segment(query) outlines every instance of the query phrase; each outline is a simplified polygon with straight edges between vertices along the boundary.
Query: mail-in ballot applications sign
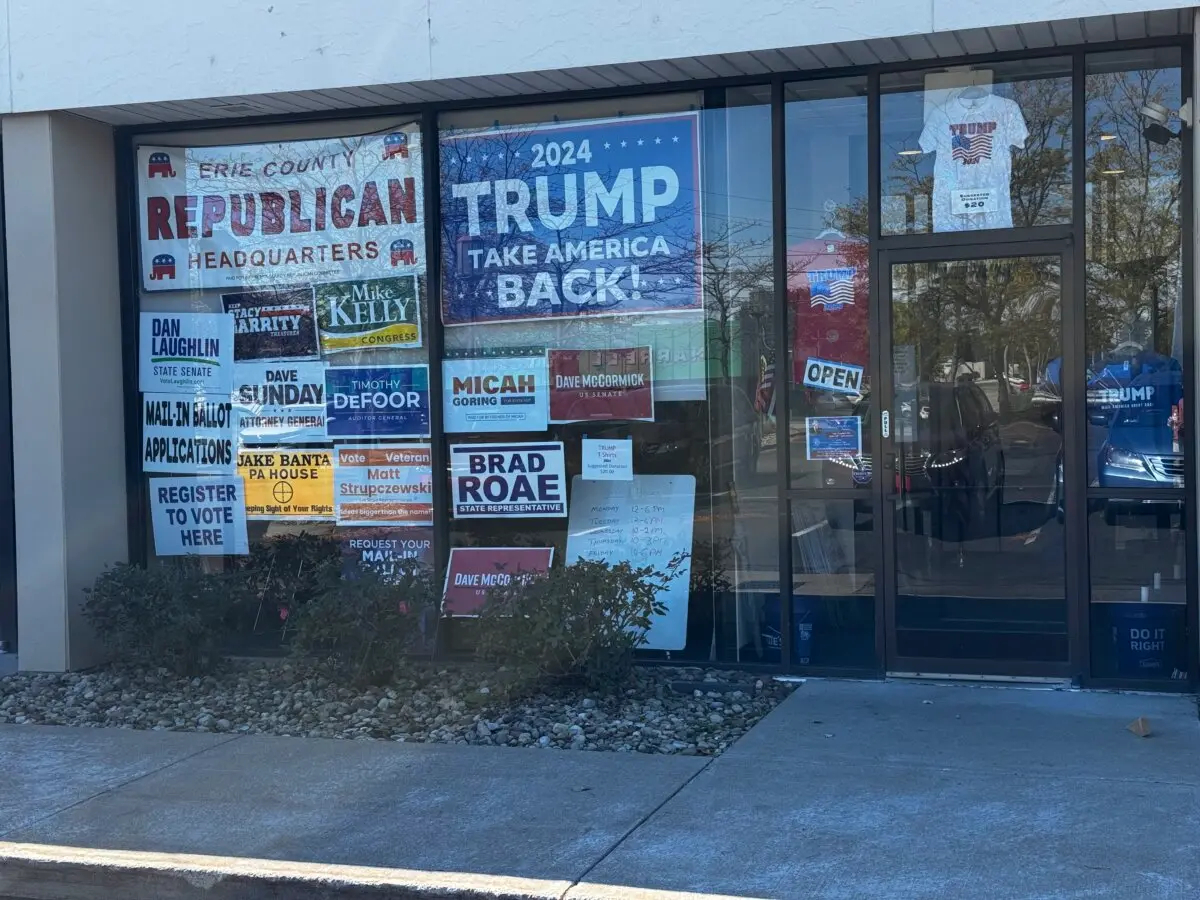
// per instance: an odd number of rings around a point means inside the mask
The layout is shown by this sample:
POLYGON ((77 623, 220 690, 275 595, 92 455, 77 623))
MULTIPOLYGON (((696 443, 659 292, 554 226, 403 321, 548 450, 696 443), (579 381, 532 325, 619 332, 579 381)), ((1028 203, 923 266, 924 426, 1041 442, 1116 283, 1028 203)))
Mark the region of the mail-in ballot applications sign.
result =
POLYGON ((443 362, 444 410, 444 428, 446 432, 487 432, 544 431, 548 429, 549 379, 547 358, 544 354, 539 356, 504 358, 478 358, 447 360, 443 362))
POLYGON ((335 511, 337 524, 349 526, 370 525, 432 525, 433 515, 431 451, 428 444, 340 445, 336 447, 335 486, 335 511))
POLYGON ((326 369, 326 431, 329 438, 369 437, 374 438, 405 437, 430 437, 429 374, 427 365, 404 366, 376 366, 330 367, 326 369))
POLYGON ((234 410, 229 398, 147 393, 142 396, 143 471, 185 474, 234 474, 234 410))
POLYGON ((298 285, 421 272, 425 264, 421 133, 416 122, 368 135, 284 142, 198 147, 141 146, 137 163, 141 281, 144 290, 155 291, 277 285, 298 285))
POLYGON ((487 444, 451 445, 451 469, 455 518, 566 517, 567 502, 563 442, 487 444))
POLYGON ((815 358, 808 358, 805 364, 803 384, 809 387, 843 394, 858 395, 863 392, 863 367, 815 358))
POLYGON ((152 478, 149 483, 152 522, 156 556, 201 555, 245 555, 249 553, 243 485, 241 477, 174 477, 152 478))
POLYGON ((334 519, 333 490, 334 483, 333 450, 255 449, 238 453, 238 473, 245 481, 247 518, 251 520, 289 520, 328 521, 334 519))
POLYGON ((139 390, 146 393, 227 394, 232 386, 234 358, 234 325, 232 316, 223 314, 189 313, 147 313, 140 315, 139 390))
POLYGON ((317 443, 325 441, 325 364, 319 361, 289 363, 240 363, 235 365, 233 401, 238 414, 239 437, 243 445, 317 443))

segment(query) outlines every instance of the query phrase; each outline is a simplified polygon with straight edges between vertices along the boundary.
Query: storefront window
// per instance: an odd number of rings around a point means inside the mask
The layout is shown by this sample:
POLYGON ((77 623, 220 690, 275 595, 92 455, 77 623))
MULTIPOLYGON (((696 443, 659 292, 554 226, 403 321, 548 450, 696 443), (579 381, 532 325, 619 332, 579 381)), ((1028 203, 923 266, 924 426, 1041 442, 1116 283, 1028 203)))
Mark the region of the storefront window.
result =
POLYGON ((970 231, 1069 223, 1071 219, 1071 61, 1066 57, 972 66, 933 71, 885 75, 881 80, 881 231, 885 235, 970 231))
POLYGON ((499 560, 513 548, 552 548, 555 562, 592 558, 665 568, 682 558, 682 573, 663 597, 669 609, 648 632, 646 654, 669 658, 779 663, 779 639, 763 625, 778 606, 778 523, 775 481, 775 370, 769 90, 727 91, 724 105, 705 108, 700 94, 447 114, 440 126, 445 404, 453 548, 488 547, 499 560), (519 492, 521 470, 547 475, 519 492))
MULTIPOLYGON (((137 152, 139 201, 141 453, 147 484, 152 557, 201 556, 210 570, 243 565, 267 583, 302 583, 319 566, 341 556, 348 570, 364 562, 383 568, 404 557, 432 562, 432 495, 422 150, 417 122, 360 122, 354 134, 325 127, 326 136, 280 141, 258 130, 144 139, 137 152)), ((259 607, 244 609, 243 632, 255 643, 276 643, 287 627, 288 603, 264 587, 259 607)))
POLYGON ((1188 680, 1186 563, 1185 558, 1186 522, 1184 501, 1148 500, 1128 495, 1090 502, 1089 523, 1091 560, 1091 608, 1092 674, 1097 678, 1188 680))
POLYGON ((869 392, 870 345, 869 328, 870 287, 867 200, 867 107, 865 78, 788 85, 786 97, 786 143, 788 307, 791 363, 789 367, 791 486, 798 489, 847 488, 859 483, 865 487, 869 472, 872 420, 859 414, 863 399, 869 392), (853 445, 836 454, 837 459, 856 460, 857 469, 832 463, 829 448, 819 446, 822 427, 848 424, 853 445))
POLYGON ((1185 389, 1183 374, 1182 255, 1182 128, 1177 117, 1180 100, 1179 50, 1171 48, 1089 56, 1087 82, 1087 249, 1086 350, 1088 478, 1091 485, 1120 492, 1141 488, 1183 488, 1184 482, 1185 389))

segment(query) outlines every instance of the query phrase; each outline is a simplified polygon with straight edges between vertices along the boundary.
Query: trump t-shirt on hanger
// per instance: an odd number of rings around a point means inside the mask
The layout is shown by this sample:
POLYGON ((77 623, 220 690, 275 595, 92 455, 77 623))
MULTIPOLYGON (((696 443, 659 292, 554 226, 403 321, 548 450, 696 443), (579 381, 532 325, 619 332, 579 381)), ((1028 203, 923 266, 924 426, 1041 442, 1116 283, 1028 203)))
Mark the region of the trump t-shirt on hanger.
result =
POLYGON ((1010 187, 1012 168, 1011 148, 1023 148, 1029 133, 1019 106, 1012 100, 997 96, 982 88, 968 88, 954 94, 928 116, 919 143, 923 152, 935 152, 933 207, 934 232, 941 232, 1013 227, 1010 187))

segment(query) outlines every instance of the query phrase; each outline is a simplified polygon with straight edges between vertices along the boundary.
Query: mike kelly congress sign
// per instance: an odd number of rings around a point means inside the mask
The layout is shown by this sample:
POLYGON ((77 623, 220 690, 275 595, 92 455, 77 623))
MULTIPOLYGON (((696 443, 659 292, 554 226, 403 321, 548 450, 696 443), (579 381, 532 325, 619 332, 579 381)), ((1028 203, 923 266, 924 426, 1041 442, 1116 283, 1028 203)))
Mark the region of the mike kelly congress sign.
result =
POLYGON ((423 180, 419 129, 412 124, 379 134, 322 140, 212 147, 140 147, 138 153, 139 229, 143 288, 149 291, 253 285, 286 285, 413 273, 424 267, 423 180))
POLYGON ((562 316, 655 313, 702 307, 699 249, 701 229, 699 190, 698 113, 682 113, 451 133, 441 137, 441 198, 444 264, 443 320, 448 326, 562 316))

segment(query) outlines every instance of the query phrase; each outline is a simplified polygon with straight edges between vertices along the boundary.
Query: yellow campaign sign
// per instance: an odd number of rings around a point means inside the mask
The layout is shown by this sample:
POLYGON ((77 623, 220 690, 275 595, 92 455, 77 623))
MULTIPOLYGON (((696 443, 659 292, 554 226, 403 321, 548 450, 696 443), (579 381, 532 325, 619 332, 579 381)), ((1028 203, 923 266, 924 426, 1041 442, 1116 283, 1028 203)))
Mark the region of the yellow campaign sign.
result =
POLYGON ((239 452, 238 457, 238 474, 244 478, 247 520, 303 519, 308 520, 334 520, 334 471, 332 450, 255 449, 239 452))

